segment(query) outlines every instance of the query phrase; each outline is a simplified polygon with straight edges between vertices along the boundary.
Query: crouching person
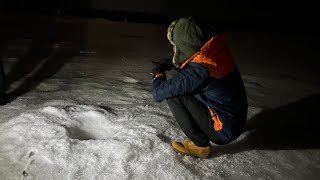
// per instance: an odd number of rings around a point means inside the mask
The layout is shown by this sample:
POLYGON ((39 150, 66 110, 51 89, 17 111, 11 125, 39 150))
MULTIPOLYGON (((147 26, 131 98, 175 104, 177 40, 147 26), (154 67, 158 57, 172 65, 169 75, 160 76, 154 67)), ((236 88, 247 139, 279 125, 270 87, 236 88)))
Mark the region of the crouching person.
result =
POLYGON ((218 145, 228 144, 238 138, 243 131, 245 127, 248 109, 246 91, 239 71, 225 43, 225 38, 224 33, 212 33, 206 29, 193 18, 189 17, 176 20, 169 26, 167 35, 168 39, 173 46, 174 55, 171 63, 160 61, 152 70, 152 74, 154 79, 152 83, 154 100, 158 102, 165 100, 172 112, 178 124, 182 130, 189 139, 183 142, 171 142, 172 149, 180 154, 194 156, 202 158, 210 158, 212 154, 212 149, 211 142, 218 145), (176 75, 169 79, 166 78, 165 71, 171 70, 174 66, 178 71, 176 75))

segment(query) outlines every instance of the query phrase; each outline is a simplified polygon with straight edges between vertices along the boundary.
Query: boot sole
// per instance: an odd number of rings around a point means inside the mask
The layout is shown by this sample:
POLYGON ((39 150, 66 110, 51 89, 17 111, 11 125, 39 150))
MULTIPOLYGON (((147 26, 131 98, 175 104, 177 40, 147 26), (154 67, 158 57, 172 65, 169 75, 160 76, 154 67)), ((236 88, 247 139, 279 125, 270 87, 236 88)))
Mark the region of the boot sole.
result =
POLYGON ((173 150, 178 153, 186 156, 190 156, 199 158, 203 159, 207 159, 211 157, 211 155, 207 156, 199 156, 191 154, 188 154, 180 151, 176 149, 171 145, 173 144, 170 144, 170 145, 172 149, 173 150))

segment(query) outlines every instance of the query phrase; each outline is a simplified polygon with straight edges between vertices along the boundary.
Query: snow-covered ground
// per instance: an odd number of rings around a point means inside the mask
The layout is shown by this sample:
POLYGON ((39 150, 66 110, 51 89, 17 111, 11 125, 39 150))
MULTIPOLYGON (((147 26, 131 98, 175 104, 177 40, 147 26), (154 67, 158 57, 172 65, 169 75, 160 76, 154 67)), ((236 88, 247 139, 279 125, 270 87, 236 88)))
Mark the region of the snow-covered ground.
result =
POLYGON ((100 19, 80 20, 71 21, 52 18, 51 22, 68 28, 58 30, 54 28, 49 33, 41 28, 41 23, 27 30, 27 35, 18 31, 13 38, 7 38, 6 46, 1 46, 0 52, 7 72, 12 80, 9 91, 15 95, 11 103, 0 108, 0 179, 6 180, 21 179, 87 180, 92 179, 250 179, 320 179, 320 167, 319 116, 314 117, 318 111, 320 80, 315 61, 309 59, 319 57, 316 53, 316 47, 306 43, 300 43, 305 39, 291 40, 294 34, 254 32, 228 32, 228 42, 244 79, 249 101, 248 129, 235 143, 223 146, 213 145, 213 157, 209 159, 201 159, 181 156, 170 149, 169 143, 173 140, 182 140, 186 138, 179 128, 165 102, 155 103, 151 94, 151 79, 149 73, 152 66, 151 61, 170 56, 171 48, 166 39, 166 26, 159 25, 113 22, 100 19), (66 35, 54 41, 50 41, 51 36, 56 37, 58 33, 66 35), (27 75, 17 76, 23 73, 22 69, 28 69, 27 75), (9 74, 17 67, 16 74, 9 74), (28 63, 16 64, 21 61, 28 63))

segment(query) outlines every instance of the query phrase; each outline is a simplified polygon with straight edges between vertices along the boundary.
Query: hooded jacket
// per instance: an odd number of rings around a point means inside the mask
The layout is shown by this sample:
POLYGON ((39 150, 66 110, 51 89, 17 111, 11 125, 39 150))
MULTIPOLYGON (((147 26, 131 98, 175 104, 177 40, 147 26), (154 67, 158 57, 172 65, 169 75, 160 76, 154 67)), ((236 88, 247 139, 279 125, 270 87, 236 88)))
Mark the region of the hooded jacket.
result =
MULTIPOLYGON (((211 114, 217 139, 216 144, 227 144, 239 137, 243 131, 246 123, 248 105, 247 104, 247 98, 245 88, 240 74, 231 54, 225 44, 225 33, 221 33, 215 35, 208 41, 195 53, 181 64, 179 71, 174 77, 168 79, 164 76, 159 76, 154 79, 152 84, 153 88, 153 96, 156 101, 160 102, 171 97, 178 96, 191 95, 202 103, 207 106, 211 114)), ((179 44, 175 44, 175 46, 179 46, 179 44)))

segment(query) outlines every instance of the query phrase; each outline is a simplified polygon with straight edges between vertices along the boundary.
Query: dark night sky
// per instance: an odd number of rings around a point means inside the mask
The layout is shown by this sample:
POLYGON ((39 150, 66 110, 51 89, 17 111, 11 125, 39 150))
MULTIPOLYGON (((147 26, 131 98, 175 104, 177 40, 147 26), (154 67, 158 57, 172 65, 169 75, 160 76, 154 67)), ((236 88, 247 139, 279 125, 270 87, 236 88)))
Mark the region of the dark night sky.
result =
POLYGON ((264 1, 245 0, 241 1, 237 0, 228 0, 224 1, 208 0, 189 1, 177 0, 137 0, 133 1, 129 0, 119 0, 115 1, 111 0, 58 0, 54 1, 36 0, 31 0, 27 1, 21 0, 0 0, 0 7, 6 10, 19 11, 28 9, 32 9, 32 11, 40 10, 45 11, 52 11, 56 9, 67 10, 73 9, 74 10, 84 9, 103 10, 118 12, 122 12, 154 14, 171 17, 194 15, 216 22, 234 24, 247 24, 269 26, 267 25, 290 26, 290 28, 308 28, 315 27, 315 23, 317 19, 317 7, 308 1, 294 2, 286 2, 274 0, 264 1))

